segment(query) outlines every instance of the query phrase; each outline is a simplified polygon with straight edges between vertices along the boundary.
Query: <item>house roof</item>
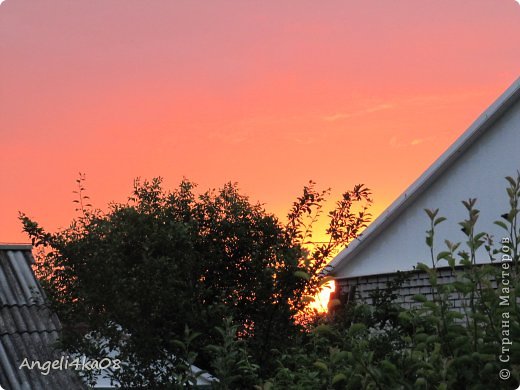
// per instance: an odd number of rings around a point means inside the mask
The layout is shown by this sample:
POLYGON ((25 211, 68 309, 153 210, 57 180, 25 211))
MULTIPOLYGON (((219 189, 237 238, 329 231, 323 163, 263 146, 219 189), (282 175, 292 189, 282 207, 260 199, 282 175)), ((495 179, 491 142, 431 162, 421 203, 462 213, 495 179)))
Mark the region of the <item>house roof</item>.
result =
POLYGON ((371 224, 365 230, 360 236, 338 254, 325 268, 324 273, 334 276, 336 272, 347 264, 355 257, 357 253, 376 239, 380 233, 400 215, 424 192, 478 139, 514 104, 520 99, 520 77, 483 113, 477 119, 443 154, 371 224))
MULTIPOLYGON (((31 245, 0 243, 0 389, 19 390, 79 389, 87 388, 73 371, 59 370, 49 370, 49 375, 44 375, 37 369, 20 368, 25 359, 29 362, 42 362, 59 360, 62 356, 55 346, 61 329, 61 325, 56 315, 52 313, 46 304, 45 294, 34 275, 31 266, 34 262, 31 245)), ((96 379, 95 388, 114 389, 112 382, 106 375, 108 371, 104 370, 96 379)), ((197 377, 197 386, 209 385, 218 379, 208 373, 203 372, 197 377)), ((202 371, 198 367, 191 365, 191 371, 196 374, 202 371)))
POLYGON ((26 358, 28 363, 38 361, 42 364, 47 361, 59 360, 61 356, 54 345, 58 338, 58 333, 61 328, 59 320, 50 310, 45 303, 45 295, 36 279, 31 267, 34 262, 30 245, 10 245, 0 244, 0 386, 10 390, 81 389, 85 387, 79 377, 70 371, 62 370, 50 370, 48 375, 43 375, 39 370, 20 367, 26 358))

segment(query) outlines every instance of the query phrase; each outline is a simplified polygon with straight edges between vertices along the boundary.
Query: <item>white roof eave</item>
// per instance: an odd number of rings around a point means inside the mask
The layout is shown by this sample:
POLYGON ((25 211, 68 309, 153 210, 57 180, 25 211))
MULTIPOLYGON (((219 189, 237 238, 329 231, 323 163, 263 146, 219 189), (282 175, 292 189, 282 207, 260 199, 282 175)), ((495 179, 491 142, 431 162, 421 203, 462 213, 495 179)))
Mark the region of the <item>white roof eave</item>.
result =
POLYGON ((373 240, 415 199, 426 189, 455 161, 462 155, 466 149, 506 111, 520 98, 520 77, 486 110, 473 123, 443 154, 374 221, 366 228, 362 234, 336 256, 326 267, 323 273, 333 276, 342 268, 348 264, 360 250, 373 240))

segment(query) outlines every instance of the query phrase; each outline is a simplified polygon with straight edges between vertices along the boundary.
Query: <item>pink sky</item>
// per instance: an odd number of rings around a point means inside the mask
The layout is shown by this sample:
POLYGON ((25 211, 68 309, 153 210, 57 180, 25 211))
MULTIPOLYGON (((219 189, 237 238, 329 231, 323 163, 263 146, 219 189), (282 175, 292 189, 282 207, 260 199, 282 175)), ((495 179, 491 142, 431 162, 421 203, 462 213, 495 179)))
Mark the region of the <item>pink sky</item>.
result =
POLYGON ((361 181, 373 189, 376 215, 418 177, 520 73, 520 7, 514 0, 430 1, 219 1, 46 1, 6 0, 0 8, 0 242, 26 242, 16 215, 21 210, 51 230, 66 226, 75 215, 72 191, 79 171, 87 174, 87 189, 95 206, 102 208, 110 201, 126 201, 135 177, 164 176, 167 187, 174 187, 184 176, 198 183, 201 190, 235 180, 252 199, 265 203, 267 209, 282 217, 309 178, 323 187, 332 187, 336 194, 361 181))

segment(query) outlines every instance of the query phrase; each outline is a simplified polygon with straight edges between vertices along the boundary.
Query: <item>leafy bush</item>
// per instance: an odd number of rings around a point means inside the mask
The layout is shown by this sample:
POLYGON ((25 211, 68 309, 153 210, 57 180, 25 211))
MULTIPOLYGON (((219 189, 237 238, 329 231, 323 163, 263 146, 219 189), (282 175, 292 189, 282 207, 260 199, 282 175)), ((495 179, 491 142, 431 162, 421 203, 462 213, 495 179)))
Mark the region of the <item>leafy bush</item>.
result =
MULTIPOLYGON (((235 187, 229 185, 218 193, 206 193, 196 201, 190 183, 183 183, 177 192, 164 194, 157 181, 136 187, 133 204, 115 205, 108 214, 88 212, 68 230, 48 235, 35 223, 23 216, 24 226, 34 240, 51 248, 40 270, 51 267, 48 277, 48 290, 64 322, 75 325, 82 318, 91 338, 107 341, 110 348, 120 348, 127 369, 119 378, 126 387, 181 388, 193 386, 197 377, 188 367, 196 362, 220 378, 212 387, 220 389, 490 389, 515 389, 520 380, 520 318, 519 305, 520 277, 519 177, 508 177, 507 193, 510 207, 496 224, 505 230, 505 238, 496 244, 490 235, 477 230, 479 214, 474 198, 463 202, 469 216, 459 224, 466 238, 461 244, 445 240, 445 250, 435 253, 436 227, 447 220, 436 210, 425 210, 429 223, 425 241, 430 250, 431 264, 417 264, 417 272, 427 273, 432 290, 431 299, 419 293, 411 310, 399 305, 400 289, 411 273, 399 273, 385 288, 372 294, 372 302, 352 301, 326 318, 307 316, 303 324, 295 319, 324 281, 317 273, 337 247, 354 238, 366 221, 367 214, 357 215, 351 210, 354 202, 369 201, 369 192, 360 185, 346 194, 331 214, 330 241, 309 251, 304 248, 312 232, 308 227, 317 218, 325 193, 314 190, 312 182, 294 204, 286 227, 238 194, 235 187), (440 281, 439 268, 450 269, 456 280, 450 283, 440 281), (478 250, 487 252, 491 263, 484 265, 475 262, 478 250), (460 308, 450 307, 449 300, 455 297, 462 303, 460 308), (508 371, 510 378, 502 379, 499 374, 508 371)), ((81 332, 67 346, 92 354, 81 332)))
POLYGON ((506 237, 494 248, 492 237, 476 230, 479 213, 474 199, 462 202, 468 213, 468 218, 459 223, 466 237, 464 244, 446 241, 446 250, 434 254, 435 229, 447 219, 438 215, 438 210, 426 210, 430 224, 425 241, 431 251, 431 266, 419 263, 417 269, 428 274, 433 293, 432 300, 418 294, 413 309, 405 309, 397 303, 400 286, 407 277, 407 273, 399 275, 384 289, 372 295, 372 304, 351 302, 334 316, 334 320, 319 325, 310 334, 303 337, 300 345, 278 356, 278 372, 262 385, 266 389, 485 389, 493 388, 516 389, 520 380, 520 313, 518 309, 520 285, 519 268, 519 254, 520 232, 518 223, 520 188, 520 175, 515 179, 508 177, 507 191, 510 209, 495 223, 506 231, 506 237), (439 283, 438 267, 447 265, 457 279, 452 283, 439 283), (491 264, 483 265, 476 264, 476 251, 483 247, 490 256, 491 264), (449 299, 455 296, 462 302, 462 310, 449 306, 449 299), (503 369, 512 375, 507 379, 501 379, 503 369))
POLYGON ((303 329, 303 322, 299 320, 307 305, 307 297, 317 292, 323 282, 317 274, 335 250, 354 238, 370 217, 365 208, 371 203, 369 190, 360 185, 344 193, 336 208, 329 214, 331 240, 310 251, 305 248, 328 191, 316 191, 312 181, 293 205, 286 225, 238 192, 236 185, 227 184, 219 190, 195 195, 193 182, 184 181, 172 192, 163 190, 160 179, 135 183, 133 194, 127 203, 110 205, 107 213, 92 209, 84 193, 83 176, 78 181, 78 210, 81 215, 66 229, 50 234, 22 213, 21 220, 34 245, 47 251, 36 267, 52 304, 63 324, 62 348, 93 358, 116 354, 125 369, 112 373, 123 387, 173 388, 193 384, 195 379, 189 370, 191 363, 207 370, 215 369, 222 377, 219 386, 223 388, 255 383, 256 367, 260 367, 260 374, 267 377, 272 371, 271 348, 287 348, 303 329), (239 340, 241 345, 229 344, 233 332, 239 340), (354 210, 356 204, 362 204, 361 210, 354 210), (233 318, 233 325, 226 319, 233 318))

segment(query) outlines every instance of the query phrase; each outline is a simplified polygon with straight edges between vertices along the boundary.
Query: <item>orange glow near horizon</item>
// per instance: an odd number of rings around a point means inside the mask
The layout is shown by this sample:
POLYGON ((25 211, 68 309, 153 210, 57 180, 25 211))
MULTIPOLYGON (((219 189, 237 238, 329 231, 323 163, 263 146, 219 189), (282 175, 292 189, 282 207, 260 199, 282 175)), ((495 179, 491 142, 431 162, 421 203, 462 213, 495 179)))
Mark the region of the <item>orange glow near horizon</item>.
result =
POLYGON ((336 287, 335 283, 332 279, 324 285, 321 290, 316 296, 314 301, 310 303, 309 307, 315 310, 320 313, 324 313, 328 311, 328 305, 330 298, 331 293, 335 292, 336 287))
POLYGON ((316 1, 280 2, 241 2, 226 0, 215 2, 157 0, 152 3, 116 0, 105 2, 54 0, 50 2, 7 0, 0 4, 0 134, 2 145, 0 156, 0 242, 27 242, 17 215, 21 210, 50 231, 67 226, 75 215, 72 190, 79 171, 86 173, 86 188, 94 206, 102 209, 110 202, 126 202, 135 178, 165 177, 165 187, 173 188, 185 177, 199 184, 200 191, 220 186, 227 181, 238 182, 240 190, 281 218, 310 178, 321 188, 333 188, 332 199, 357 183, 365 183, 374 193, 373 215, 377 215, 422 173, 518 76, 520 65, 520 8, 514 0, 457 2, 386 0, 375 2, 316 1))

